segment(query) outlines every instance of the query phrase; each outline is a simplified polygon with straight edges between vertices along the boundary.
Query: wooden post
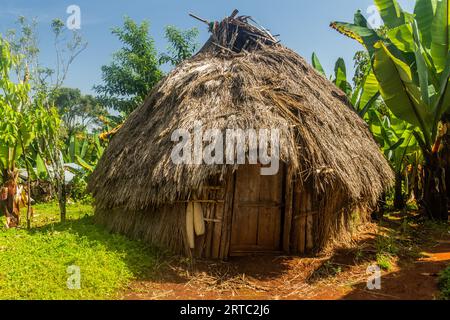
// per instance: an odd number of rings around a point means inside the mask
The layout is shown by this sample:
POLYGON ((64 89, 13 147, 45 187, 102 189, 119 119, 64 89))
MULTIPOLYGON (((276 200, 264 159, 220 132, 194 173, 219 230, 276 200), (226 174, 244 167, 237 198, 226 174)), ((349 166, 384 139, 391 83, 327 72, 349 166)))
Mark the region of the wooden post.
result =
POLYGON ((299 228, 299 222, 298 215, 300 212, 301 194, 299 185, 298 181, 294 181, 293 184, 293 199, 292 222, 292 226, 290 244, 292 253, 298 253, 298 248, 299 228))
MULTIPOLYGON (((206 222, 205 248, 204 257, 208 259, 209 258, 211 258, 211 254, 213 237, 214 223, 208 222, 206 222)), ((214 219, 215 215, 216 205, 207 205, 205 216, 206 219, 214 219)), ((204 192, 205 195, 207 195, 207 199, 215 199, 216 194, 217 193, 213 190, 206 189, 204 192)))
POLYGON ((312 192, 311 188, 307 188, 309 189, 307 194, 306 205, 307 218, 306 221, 306 249, 308 253, 312 251, 314 245, 313 236, 313 229, 314 218, 312 210, 313 206, 312 205, 313 198, 312 197, 312 192))
POLYGON ((233 214, 233 209, 234 205, 233 204, 235 189, 235 178, 236 174, 232 171, 228 176, 227 180, 224 209, 223 212, 222 235, 221 239, 220 248, 219 258, 224 260, 228 259, 230 246, 231 237, 231 233, 233 214))
POLYGON ((299 231, 298 229, 299 234, 298 251, 301 255, 305 253, 306 233, 306 214, 308 209, 307 208, 308 194, 309 190, 304 186, 303 185, 301 196, 301 202, 300 207, 301 209, 299 213, 299 231))
POLYGON ((186 210, 187 204, 184 206, 180 206, 182 209, 183 214, 182 225, 183 227, 181 228, 184 240, 185 254, 188 258, 192 259, 192 253, 189 244, 186 228, 186 210))
POLYGON ((222 231, 224 222, 223 221, 223 217, 224 213, 223 206, 217 205, 216 206, 215 204, 213 214, 214 212, 214 219, 215 219, 222 222, 220 223, 215 223, 211 224, 212 229, 211 252, 211 258, 215 259, 219 259, 220 255, 220 246, 222 235, 222 231))
POLYGON ((293 181, 293 174, 292 169, 289 165, 286 175, 285 201, 285 213, 284 220, 283 243, 283 249, 286 253, 290 253, 291 250, 290 245, 290 240, 292 224, 293 206, 293 190, 294 186, 293 181))

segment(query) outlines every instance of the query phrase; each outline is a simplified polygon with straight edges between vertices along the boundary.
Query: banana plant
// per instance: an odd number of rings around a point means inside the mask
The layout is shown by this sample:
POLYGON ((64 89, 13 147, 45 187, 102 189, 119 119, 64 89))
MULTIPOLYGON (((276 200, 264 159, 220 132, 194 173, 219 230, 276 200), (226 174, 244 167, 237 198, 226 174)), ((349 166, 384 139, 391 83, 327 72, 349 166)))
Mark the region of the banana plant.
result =
MULTIPOLYGON (((347 79, 347 75, 345 62, 341 57, 336 61, 334 70, 335 72, 334 77, 330 75, 329 79, 344 92, 346 93, 351 103, 360 116, 364 118, 365 115, 369 109, 376 103, 380 96, 377 81, 371 69, 365 75, 363 81, 357 86, 353 88, 347 79)), ((312 57, 312 66, 321 74, 326 77, 327 76, 317 55, 313 52, 312 57)))
POLYGON ((375 139, 381 147, 384 154, 391 164, 396 176, 394 192, 394 205, 395 209, 403 209, 406 204, 403 194, 403 185, 406 175, 406 169, 411 165, 410 158, 419 151, 419 146, 413 134, 414 127, 406 122, 401 120, 396 117, 388 110, 384 110, 384 115, 380 109, 372 108, 367 112, 367 121, 370 129, 375 139))
POLYGON ((68 144, 63 155, 65 163, 74 163, 79 165, 85 170, 91 173, 94 169, 98 161, 101 157, 104 151, 104 148, 101 144, 98 135, 94 134, 89 134, 85 132, 78 132, 70 136, 68 140, 68 144))
POLYGON ((30 106, 28 95, 30 91, 30 86, 26 78, 18 82, 11 81, 11 71, 21 63, 21 57, 16 55, 12 54, 9 43, 0 37, 0 213, 6 214, 6 227, 17 227, 20 222, 20 210, 17 199, 18 191, 18 166, 20 161, 26 161, 27 151, 28 147, 35 137, 35 114, 30 106))
MULTIPOLYGON (((334 72, 334 76, 330 76, 330 80, 348 96, 351 96, 353 90, 351 85, 347 79, 347 72, 345 62, 342 58, 339 58, 335 64, 334 72)), ((327 76, 319 59, 315 52, 312 55, 312 66, 321 74, 326 77, 327 76)))
POLYGON ((384 27, 380 30, 374 30, 369 27, 366 20, 359 11, 355 15, 354 23, 332 22, 331 27, 361 43, 367 50, 371 58, 372 69, 378 83, 379 91, 386 105, 396 117, 414 126, 413 134, 420 146, 424 161, 424 182, 422 206, 432 219, 447 219, 447 202, 444 170, 439 157, 439 148, 443 137, 439 133, 442 116, 450 111, 450 90, 449 86, 450 70, 450 54, 449 45, 450 41, 449 16, 450 0, 416 0, 414 14, 405 12, 395 0, 374 0, 384 22, 384 27))

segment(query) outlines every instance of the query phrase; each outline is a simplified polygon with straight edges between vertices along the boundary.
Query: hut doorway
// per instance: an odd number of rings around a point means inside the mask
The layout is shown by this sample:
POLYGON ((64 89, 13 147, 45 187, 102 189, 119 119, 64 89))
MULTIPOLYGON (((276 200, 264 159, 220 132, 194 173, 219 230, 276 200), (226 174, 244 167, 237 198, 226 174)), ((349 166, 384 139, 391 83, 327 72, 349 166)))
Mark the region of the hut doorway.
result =
POLYGON ((284 211, 283 204, 284 166, 280 166, 280 169, 277 175, 269 176, 261 176, 261 166, 257 165, 247 165, 239 167, 236 174, 231 233, 230 255, 235 256, 252 254, 271 253, 281 252, 282 248, 282 240, 284 211))

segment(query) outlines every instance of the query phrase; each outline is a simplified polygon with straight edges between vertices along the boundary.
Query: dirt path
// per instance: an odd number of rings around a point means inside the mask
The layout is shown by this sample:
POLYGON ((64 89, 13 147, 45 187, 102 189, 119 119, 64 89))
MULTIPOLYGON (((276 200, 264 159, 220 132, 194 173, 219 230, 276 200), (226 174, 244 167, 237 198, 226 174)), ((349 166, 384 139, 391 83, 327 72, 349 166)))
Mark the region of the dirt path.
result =
POLYGON ((427 241, 426 245, 414 246, 410 238, 418 238, 417 234, 411 234, 407 237, 403 236, 405 242, 399 250, 407 252, 393 260, 391 270, 382 272, 381 289, 371 291, 366 288, 367 277, 366 270, 368 266, 376 263, 376 242, 379 235, 378 227, 372 224, 359 238, 353 247, 338 249, 331 255, 320 257, 250 257, 233 259, 229 262, 197 262, 194 267, 175 261, 169 264, 150 278, 133 282, 124 294, 124 299, 234 299, 238 300, 243 299, 291 299, 298 300, 311 299, 324 300, 347 299, 355 300, 362 299, 386 299, 390 300, 401 299, 435 299, 438 294, 437 280, 439 272, 450 264, 450 233, 446 230, 438 232, 428 231, 421 234, 427 241))

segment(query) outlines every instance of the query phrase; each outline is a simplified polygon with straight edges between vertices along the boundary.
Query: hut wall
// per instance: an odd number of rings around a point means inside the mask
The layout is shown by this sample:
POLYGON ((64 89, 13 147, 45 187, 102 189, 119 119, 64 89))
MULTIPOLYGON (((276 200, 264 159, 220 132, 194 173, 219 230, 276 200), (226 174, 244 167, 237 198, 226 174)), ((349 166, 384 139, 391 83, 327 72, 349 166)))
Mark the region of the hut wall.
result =
POLYGON ((368 208, 357 204, 346 203, 344 195, 339 187, 331 188, 321 193, 315 192, 310 181, 302 182, 298 181, 294 181, 293 185, 292 208, 292 223, 290 237, 290 253, 299 254, 305 254, 316 253, 337 246, 344 246, 350 242, 352 238, 352 234, 360 224, 366 222, 370 211, 372 211, 368 208))
POLYGON ((211 179, 208 186, 204 186, 201 193, 197 198, 201 204, 205 221, 206 229, 204 236, 197 236, 195 245, 194 254, 196 257, 216 259, 225 259, 228 257, 230 236, 231 236, 231 221, 232 207, 234 195, 234 174, 229 174, 224 183, 217 178, 211 179))
MULTIPOLYGON (((352 216, 358 209, 346 203, 338 188, 325 191, 321 193, 314 191, 311 181, 302 182, 300 181, 294 181, 293 185, 292 208, 292 221, 290 237, 290 252, 296 254, 306 254, 315 253, 324 249, 329 245, 337 243, 339 241, 346 241, 349 237, 349 231, 351 231, 352 216)), ((290 208, 287 204, 285 208, 290 208)))
POLYGON ((126 235, 133 239, 141 240, 155 246, 170 249, 173 253, 185 255, 189 253, 189 249, 186 245, 185 236, 185 213, 186 203, 175 203, 177 204, 166 206, 156 209, 151 208, 138 211, 126 211, 121 208, 117 208, 102 210, 96 210, 96 221, 104 226, 111 231, 126 235))
POLYGON ((150 208, 138 211, 126 211, 122 208, 116 208, 104 210, 96 210, 96 221, 105 226, 108 230, 126 235, 131 238, 141 240, 155 246, 167 249, 176 254, 214 259, 224 259, 228 257, 231 228, 231 216, 234 192, 234 175, 229 175, 225 182, 221 182, 217 179, 212 179, 209 186, 204 187, 201 193, 194 193, 197 202, 201 204, 205 221, 205 235, 195 237, 195 247, 192 251, 188 245, 186 231, 186 209, 187 201, 181 201, 172 205, 168 205, 158 208, 150 208))
MULTIPOLYGON (((126 211, 121 208, 117 208, 105 210, 96 210, 96 220, 112 231, 124 234, 134 239, 138 239, 153 245, 167 249, 174 253, 191 257, 214 259, 227 259, 230 255, 231 236, 233 224, 233 210, 236 204, 235 193, 237 189, 237 174, 229 174, 224 180, 212 178, 200 193, 193 192, 190 197, 201 204, 206 227, 204 235, 195 237, 195 247, 192 251, 188 245, 186 230, 186 201, 164 206, 157 209, 153 208, 137 211, 126 211)), ((282 250, 286 253, 299 254, 310 254, 321 250, 330 245, 348 240, 353 216, 361 217, 363 222, 369 211, 365 208, 357 208, 344 203, 338 189, 325 192, 321 194, 316 193, 310 181, 301 181, 295 178, 290 168, 283 169, 283 218, 280 233, 282 250), (359 215, 352 214, 359 209, 359 215)))
POLYGON ((296 181, 293 187, 292 223, 291 240, 291 252, 300 254, 309 253, 316 249, 318 244, 317 229, 319 214, 318 208, 312 186, 310 183, 303 183, 296 181))

